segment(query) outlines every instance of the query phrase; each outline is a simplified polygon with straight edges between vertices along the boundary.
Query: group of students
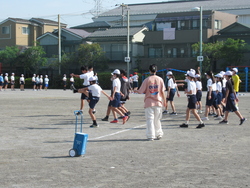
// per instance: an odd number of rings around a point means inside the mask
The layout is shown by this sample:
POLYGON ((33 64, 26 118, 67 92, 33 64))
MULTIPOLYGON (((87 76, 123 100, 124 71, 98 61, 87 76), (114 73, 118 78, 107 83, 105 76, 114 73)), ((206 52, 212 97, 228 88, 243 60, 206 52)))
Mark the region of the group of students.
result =
MULTIPOLYGON (((181 128, 188 128, 189 124, 190 114, 191 111, 199 123, 197 127, 199 129, 205 127, 204 120, 208 120, 208 114, 212 106, 214 107, 217 112, 216 119, 221 124, 228 124, 228 120, 229 112, 234 112, 239 117, 240 121, 239 125, 242 125, 247 119, 241 115, 236 104, 238 101, 238 87, 236 90, 233 86, 239 87, 239 78, 236 73, 239 71, 235 68, 230 71, 224 72, 222 71, 214 76, 211 70, 205 73, 207 80, 207 89, 206 104, 205 117, 201 118, 198 113, 202 113, 201 108, 202 104, 201 103, 202 91, 201 74, 196 74, 195 70, 191 69, 187 71, 185 82, 186 82, 185 93, 187 97, 188 101, 186 112, 186 122, 180 125, 181 128)), ((178 85, 174 78, 173 73, 169 71, 167 74, 169 80, 168 81, 167 98, 164 92, 166 90, 162 78, 156 75, 157 66, 153 64, 149 68, 150 76, 144 80, 140 88, 137 93, 145 94, 145 114, 147 122, 147 128, 146 135, 148 140, 152 141, 156 139, 162 139, 163 133, 160 120, 162 116, 162 107, 167 107, 167 102, 173 100, 176 90, 179 97, 178 85)), ((172 101, 171 106, 173 109, 173 115, 177 115, 172 101)))
MULTIPOLYGON (((199 114, 202 114, 202 105, 201 101, 202 95, 202 91, 201 74, 196 74, 195 70, 191 69, 187 71, 185 82, 186 84, 185 91, 188 101, 186 112, 186 121, 179 127, 188 129, 191 111, 199 123, 198 124, 197 129, 205 127, 204 121, 208 119, 208 113, 214 109, 218 113, 215 117, 216 120, 222 120, 218 123, 224 124, 228 124, 228 118, 229 112, 234 112, 240 119, 240 125, 242 125, 246 119, 240 113, 236 104, 238 97, 234 87, 233 75, 235 75, 236 69, 225 72, 222 71, 214 76, 212 72, 208 71, 205 75, 207 79, 207 91, 205 113, 205 117, 201 118, 199 114)), ((131 86, 129 80, 126 76, 126 71, 115 69, 111 74, 112 87, 110 96, 102 90, 102 89, 97 83, 92 71, 89 71, 87 67, 81 67, 82 74, 80 75, 71 74, 72 77, 78 77, 84 80, 83 84, 83 88, 79 89, 73 88, 73 93, 81 93, 81 104, 80 111, 84 110, 83 109, 85 99, 89 104, 89 114, 93 121, 93 124, 89 127, 99 127, 96 121, 95 112, 95 107, 99 100, 101 93, 102 93, 108 98, 109 102, 107 110, 107 114, 101 121, 108 121, 110 112, 113 112, 114 119, 109 123, 118 123, 118 119, 122 119, 124 125, 128 120, 130 113, 124 105, 125 101, 129 99, 129 94, 131 90, 131 86), (117 116, 119 114, 119 118, 117 116)), ((162 139, 163 133, 161 123, 162 114, 165 114, 167 110, 167 104, 169 100, 173 111, 171 114, 177 115, 173 102, 175 91, 179 97, 178 85, 173 74, 170 70, 167 74, 168 78, 168 85, 166 89, 163 79, 156 75, 157 69, 157 65, 153 64, 149 66, 150 76, 143 81, 142 84, 138 90, 134 90, 135 93, 144 94, 144 103, 146 122, 147 122, 146 135, 147 139, 151 141, 157 139, 162 139), (162 112, 163 107, 165 107, 165 111, 162 112), (165 93, 167 90, 167 96, 165 93)))
MULTIPOLYGON (((9 84, 11 85, 11 91, 15 91, 15 73, 12 73, 10 79, 9 78, 8 73, 5 73, 5 74, 4 78, 2 72, 0 75, 0 90, 1 92, 3 88, 5 92, 8 88, 9 84)), ((20 89, 20 91, 24 91, 25 79, 23 74, 22 73, 19 79, 20 89)))
MULTIPOLYGON (((186 111, 186 122, 179 126, 183 128, 187 128, 189 123, 190 111, 191 111, 199 122, 197 128, 201 128, 205 126, 204 121, 209 121, 208 115, 214 115, 215 120, 219 120, 221 124, 225 123, 228 124, 228 115, 230 111, 235 113, 240 119, 240 126, 246 120, 240 113, 237 106, 239 86, 240 80, 237 74, 238 70, 236 67, 231 70, 226 72, 222 71, 214 76, 213 71, 209 71, 205 73, 207 80, 207 92, 205 110, 205 117, 201 118, 198 114, 202 114, 202 105, 201 101, 202 95, 202 85, 201 78, 200 74, 196 74, 195 70, 191 69, 187 71, 186 78, 183 82, 186 82, 185 93, 188 98, 188 107, 186 111)), ((178 87, 177 83, 173 74, 171 71, 167 72, 168 81, 167 98, 167 103, 169 100, 173 111, 171 114, 173 115, 177 115, 173 101, 176 90, 179 97, 178 87)), ((167 110, 168 106, 166 103, 166 108, 162 114, 168 114, 167 110)))
POLYGON ((80 111, 82 111, 84 106, 84 101, 87 101, 89 105, 89 110, 88 112, 93 122, 93 124, 89 126, 92 128, 100 127, 99 126, 96 120, 95 113, 95 107, 99 100, 102 92, 108 99, 109 101, 106 117, 101 120, 108 121, 109 115, 112 110, 114 116, 114 120, 109 123, 118 123, 118 119, 117 114, 121 116, 118 118, 122 119, 123 124, 125 124, 129 118, 129 112, 124 105, 126 100, 129 99, 129 94, 130 86, 128 78, 126 76, 126 71, 122 70, 115 69, 111 74, 112 87, 110 96, 102 90, 102 88, 97 84, 97 80, 93 73, 93 67, 90 68, 82 65, 81 69, 82 75, 77 75, 73 73, 70 75, 73 77, 77 77, 84 80, 83 83, 83 87, 80 89, 76 89, 73 84, 71 87, 74 93, 81 93, 81 100, 80 111))
POLYGON ((49 85, 49 80, 48 75, 45 75, 45 78, 43 78, 43 75, 39 75, 41 76, 34 74, 33 73, 32 81, 33 87, 33 91, 41 91, 43 88, 44 85, 44 90, 47 90, 49 85))

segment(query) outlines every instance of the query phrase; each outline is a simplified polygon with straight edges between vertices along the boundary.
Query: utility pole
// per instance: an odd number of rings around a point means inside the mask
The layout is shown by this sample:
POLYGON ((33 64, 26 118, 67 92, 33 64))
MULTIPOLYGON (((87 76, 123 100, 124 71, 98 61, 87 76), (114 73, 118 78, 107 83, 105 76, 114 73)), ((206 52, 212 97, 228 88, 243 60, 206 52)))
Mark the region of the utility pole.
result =
POLYGON ((60 18, 60 14, 58 14, 58 55, 59 69, 59 75, 61 75, 61 29, 60 18))
POLYGON ((122 24, 120 25, 124 26, 124 16, 125 18, 124 13, 124 8, 127 8, 129 6, 124 4, 124 3, 120 4, 116 4, 115 6, 119 6, 122 7, 122 24))
POLYGON ((130 43, 129 41, 130 39, 130 30, 129 26, 130 28, 130 23, 129 10, 127 10, 127 59, 128 57, 127 66, 127 76, 129 79, 129 72, 130 68, 129 70, 130 56, 130 45, 129 47, 130 43))

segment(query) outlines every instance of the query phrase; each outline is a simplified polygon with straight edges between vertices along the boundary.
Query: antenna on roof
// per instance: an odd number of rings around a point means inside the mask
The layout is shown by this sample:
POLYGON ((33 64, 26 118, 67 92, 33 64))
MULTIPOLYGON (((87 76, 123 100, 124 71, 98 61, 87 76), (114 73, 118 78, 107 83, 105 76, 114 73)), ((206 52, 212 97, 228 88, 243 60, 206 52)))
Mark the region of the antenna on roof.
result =
POLYGON ((95 6, 91 11, 90 9, 90 13, 94 16, 97 17, 101 14, 102 10, 102 0, 94 0, 95 4, 95 6))

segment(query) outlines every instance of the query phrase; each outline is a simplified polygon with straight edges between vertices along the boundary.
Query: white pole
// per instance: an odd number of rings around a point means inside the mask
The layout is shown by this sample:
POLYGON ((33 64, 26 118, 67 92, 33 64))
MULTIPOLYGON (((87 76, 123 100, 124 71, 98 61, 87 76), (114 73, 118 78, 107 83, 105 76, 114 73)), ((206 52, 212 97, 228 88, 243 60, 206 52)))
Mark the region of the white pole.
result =
MULTIPOLYGON (((129 28, 130 26, 128 25, 130 25, 129 10, 127 10, 127 57, 130 58, 130 45, 129 47, 130 43, 129 45, 130 32, 129 28)), ((129 65, 130 61, 127 61, 127 76, 129 79, 129 65)))
POLYGON ((58 55, 59 69, 59 75, 61 75, 61 29, 60 18, 60 14, 58 14, 58 55))
MULTIPOLYGON (((202 56, 202 30, 203 26, 202 25, 203 17, 202 10, 202 6, 200 6, 200 54, 198 55, 202 56)), ((200 61, 200 73, 202 77, 202 61, 200 61)))

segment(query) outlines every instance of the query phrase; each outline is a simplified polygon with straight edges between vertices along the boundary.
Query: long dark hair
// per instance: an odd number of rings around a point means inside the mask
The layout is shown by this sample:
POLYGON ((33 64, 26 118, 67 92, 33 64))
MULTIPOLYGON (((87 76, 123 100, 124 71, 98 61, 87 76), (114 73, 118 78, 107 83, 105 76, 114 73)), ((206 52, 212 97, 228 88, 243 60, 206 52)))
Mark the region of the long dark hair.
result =
POLYGON ((149 67, 149 71, 152 71, 150 72, 155 73, 157 70, 157 66, 155 64, 151 64, 149 67))
POLYGON ((212 79, 212 83, 215 83, 216 82, 214 76, 213 72, 211 71, 207 71, 206 74, 212 79))
POLYGON ((232 86, 234 86, 234 82, 231 75, 228 75, 229 79, 230 77, 229 81, 231 81, 232 86))
POLYGON ((172 75, 168 75, 172 77, 174 83, 176 83, 175 77, 172 73, 172 75))
POLYGON ((218 82, 221 82, 221 84, 223 84, 222 81, 222 78, 218 77, 216 78, 218 78, 218 82))

